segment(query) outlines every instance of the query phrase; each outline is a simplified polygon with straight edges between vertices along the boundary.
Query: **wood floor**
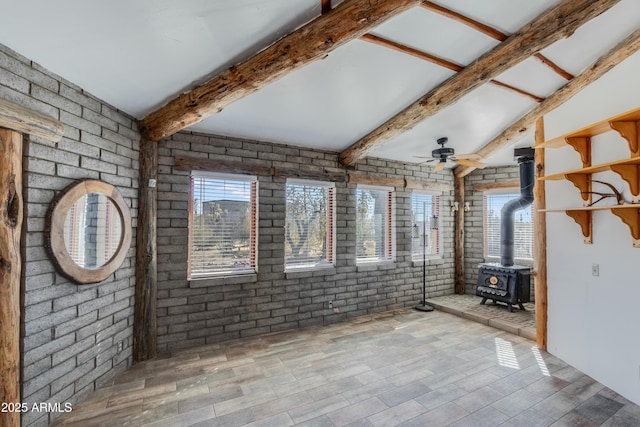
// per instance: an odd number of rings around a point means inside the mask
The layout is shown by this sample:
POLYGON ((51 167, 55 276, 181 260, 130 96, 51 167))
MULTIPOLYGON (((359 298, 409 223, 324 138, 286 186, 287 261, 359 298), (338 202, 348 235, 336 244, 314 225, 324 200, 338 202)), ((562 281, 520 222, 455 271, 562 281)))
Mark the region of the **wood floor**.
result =
POLYGON ((66 426, 302 426, 474 426, 640 426, 640 408, 558 359, 537 349, 529 339, 438 311, 428 313, 403 310, 355 319, 349 322, 266 335, 176 352, 164 358, 134 366, 54 423, 66 426))

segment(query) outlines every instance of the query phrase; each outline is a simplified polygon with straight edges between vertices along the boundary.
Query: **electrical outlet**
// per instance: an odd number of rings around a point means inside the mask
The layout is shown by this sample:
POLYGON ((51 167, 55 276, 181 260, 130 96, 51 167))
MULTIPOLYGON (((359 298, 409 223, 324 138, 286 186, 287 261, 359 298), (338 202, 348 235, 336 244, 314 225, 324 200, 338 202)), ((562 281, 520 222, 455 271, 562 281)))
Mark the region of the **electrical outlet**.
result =
POLYGON ((117 348, 117 352, 119 353, 123 351, 123 343, 121 340, 119 343, 118 341, 117 348))
POLYGON ((329 304, 329 308, 333 308, 333 301, 329 301, 328 304, 329 304))
POLYGON ((599 276, 599 264, 592 264, 592 276, 599 276))

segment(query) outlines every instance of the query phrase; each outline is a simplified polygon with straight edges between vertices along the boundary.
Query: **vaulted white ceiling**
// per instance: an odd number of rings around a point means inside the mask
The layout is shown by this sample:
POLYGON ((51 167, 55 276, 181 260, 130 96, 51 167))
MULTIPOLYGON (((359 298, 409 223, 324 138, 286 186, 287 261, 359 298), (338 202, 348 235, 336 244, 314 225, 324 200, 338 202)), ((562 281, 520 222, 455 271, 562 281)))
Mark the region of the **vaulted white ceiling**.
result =
MULTIPOLYGON (((120 109, 140 119, 183 92, 247 58, 320 14, 320 0, 113 0, 100 2, 81 0, 0 0, 0 42, 120 109)), ((356 39, 330 53, 325 59, 311 64, 228 106, 222 111, 189 128, 196 131, 337 151, 343 150, 455 73, 451 70, 393 50, 356 39)), ((372 156, 417 163, 416 155, 429 156, 439 137, 446 136, 458 153, 475 152, 538 103, 530 98, 488 83, 374 152, 372 156)), ((497 45, 497 41, 465 25, 418 6, 380 25, 371 33, 432 54, 464 66, 497 45)), ((555 43, 541 53, 575 76, 640 25, 640 0, 621 0, 616 6, 578 29, 570 38, 555 43)), ((559 0, 439 0, 434 2, 510 35, 559 0)), ((544 98, 567 82, 564 78, 532 57, 495 79, 544 98)), ((485 161, 493 165, 511 163, 510 148, 485 161)), ((525 135, 516 145, 532 145, 533 135, 525 135)))

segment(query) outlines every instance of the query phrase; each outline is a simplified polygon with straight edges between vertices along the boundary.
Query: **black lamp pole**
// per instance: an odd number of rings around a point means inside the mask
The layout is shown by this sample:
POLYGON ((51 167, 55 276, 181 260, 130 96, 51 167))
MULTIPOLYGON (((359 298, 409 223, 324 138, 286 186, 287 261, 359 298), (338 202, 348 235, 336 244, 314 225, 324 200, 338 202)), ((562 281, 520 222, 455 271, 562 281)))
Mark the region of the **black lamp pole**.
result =
POLYGON ((414 309, 427 312, 435 310, 432 306, 426 304, 426 200, 423 204, 423 292, 421 304, 417 305, 414 309))

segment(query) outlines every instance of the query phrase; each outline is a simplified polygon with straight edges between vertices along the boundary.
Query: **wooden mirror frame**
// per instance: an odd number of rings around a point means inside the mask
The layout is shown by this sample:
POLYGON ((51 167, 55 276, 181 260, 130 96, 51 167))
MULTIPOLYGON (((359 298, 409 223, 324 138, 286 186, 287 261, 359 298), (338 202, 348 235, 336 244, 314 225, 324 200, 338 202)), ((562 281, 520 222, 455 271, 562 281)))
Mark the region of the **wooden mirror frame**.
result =
POLYGON ((46 217, 45 233, 47 241, 47 248, 57 269, 61 274, 79 284, 89 284, 101 282, 118 269, 124 260, 130 247, 132 231, 130 210, 118 189, 112 185, 98 180, 84 180, 74 183, 67 187, 53 200, 46 217), (119 244, 113 256, 103 265, 94 269, 90 269, 79 266, 71 257, 67 249, 64 238, 64 226, 67 215, 74 203, 82 197, 92 193, 96 193, 106 196, 115 206, 122 222, 121 233, 119 244))

